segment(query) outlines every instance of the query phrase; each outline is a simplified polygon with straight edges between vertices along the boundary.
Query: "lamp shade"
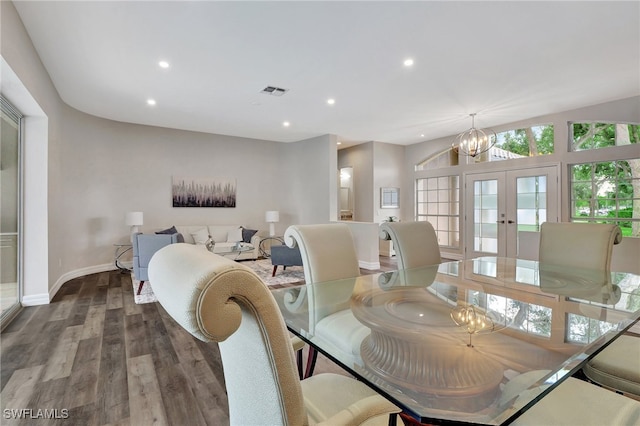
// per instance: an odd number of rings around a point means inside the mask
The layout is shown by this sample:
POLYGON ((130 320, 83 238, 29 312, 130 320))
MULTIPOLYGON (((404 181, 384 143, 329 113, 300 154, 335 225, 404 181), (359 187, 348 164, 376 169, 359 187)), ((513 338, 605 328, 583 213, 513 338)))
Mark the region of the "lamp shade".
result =
POLYGON ((274 223, 279 222, 279 211, 267 211, 265 214, 265 221, 268 223, 274 223))
POLYGON ((125 219, 126 225, 131 226, 139 226, 143 225, 143 212, 128 212, 126 215, 125 219))

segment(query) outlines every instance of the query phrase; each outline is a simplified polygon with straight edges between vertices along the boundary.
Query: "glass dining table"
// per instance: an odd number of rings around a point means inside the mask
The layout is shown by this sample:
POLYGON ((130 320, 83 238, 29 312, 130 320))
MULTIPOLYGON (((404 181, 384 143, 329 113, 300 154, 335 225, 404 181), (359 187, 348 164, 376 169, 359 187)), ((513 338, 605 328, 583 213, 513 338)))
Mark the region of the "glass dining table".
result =
POLYGON ((555 386, 581 369, 586 362, 636 323, 640 317, 640 276, 628 273, 570 269, 510 258, 484 257, 426 267, 365 275, 350 279, 277 289, 272 291, 289 330, 350 373, 402 409, 405 414, 422 423, 460 423, 493 425, 508 424, 552 391, 555 386))

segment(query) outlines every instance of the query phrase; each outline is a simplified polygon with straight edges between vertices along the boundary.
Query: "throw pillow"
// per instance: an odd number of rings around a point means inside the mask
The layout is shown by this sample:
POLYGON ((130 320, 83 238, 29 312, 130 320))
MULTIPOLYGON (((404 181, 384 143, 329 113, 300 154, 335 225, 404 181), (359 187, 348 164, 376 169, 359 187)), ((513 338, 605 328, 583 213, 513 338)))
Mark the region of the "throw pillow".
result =
POLYGON ((156 231, 155 234, 174 234, 178 233, 177 229, 173 226, 171 227, 160 231, 156 231))
POLYGON ((244 228, 242 228, 242 241, 246 243, 250 243, 251 242, 251 238, 259 231, 250 229, 244 228))
POLYGON ((203 228, 193 233, 191 233, 191 234, 195 242, 195 244, 199 244, 204 245, 207 241, 209 239, 209 235, 207 229, 203 228))
POLYGON ((243 241, 242 227, 228 232, 227 238, 227 242, 238 242, 243 241))

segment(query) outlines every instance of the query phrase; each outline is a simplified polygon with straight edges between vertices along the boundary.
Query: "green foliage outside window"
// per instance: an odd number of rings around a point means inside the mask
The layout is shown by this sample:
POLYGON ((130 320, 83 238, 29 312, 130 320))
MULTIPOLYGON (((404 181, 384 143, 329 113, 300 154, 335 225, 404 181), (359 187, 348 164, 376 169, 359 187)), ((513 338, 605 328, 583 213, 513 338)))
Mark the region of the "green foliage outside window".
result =
POLYGON ((503 132, 498 135, 498 141, 496 146, 507 151, 523 156, 532 156, 550 154, 554 152, 554 130, 553 125, 544 125, 542 126, 535 126, 528 128, 519 129, 503 132))
POLYGON ((634 144, 640 142, 640 125, 620 123, 572 123, 572 150, 576 151, 597 149, 628 144, 634 144))
MULTIPOLYGON (((571 166, 572 220, 583 221, 619 224, 625 237, 640 237, 640 158, 631 158, 627 160, 579 164, 571 166)), ((640 143, 640 125, 620 123, 572 123, 572 149, 577 151, 635 144, 640 143)))

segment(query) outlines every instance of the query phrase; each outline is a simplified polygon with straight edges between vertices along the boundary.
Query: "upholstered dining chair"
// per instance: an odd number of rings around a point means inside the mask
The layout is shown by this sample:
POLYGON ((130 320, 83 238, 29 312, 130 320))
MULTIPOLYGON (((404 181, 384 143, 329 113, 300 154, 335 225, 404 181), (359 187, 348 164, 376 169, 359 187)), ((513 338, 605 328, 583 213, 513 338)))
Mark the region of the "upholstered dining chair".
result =
MULTIPOLYGON (((602 298, 601 303, 615 303, 619 299, 615 292, 617 286, 610 284, 610 270, 613 245, 622 242, 621 230, 617 225, 584 223, 554 223, 546 222, 541 224, 539 254, 541 281, 541 289, 545 284, 542 279, 549 271, 556 274, 576 275, 577 281, 591 286, 598 285, 603 289, 598 296, 611 296, 602 298), (576 273, 571 268, 576 268, 584 272, 576 273)), ((583 369, 584 374, 592 381, 606 387, 640 398, 640 337, 628 334, 620 337, 592 359, 583 369)))
POLYGON ((619 244, 622 240, 622 234, 620 228, 616 225, 609 224, 554 222, 544 222, 540 227, 539 261, 541 265, 557 265, 565 268, 570 267, 593 270, 597 270, 609 272, 611 267, 611 259, 614 244, 619 244))
POLYGON ((425 266, 435 265, 441 263, 441 256, 437 236, 433 227, 428 221, 418 221, 414 222, 385 222, 380 225, 380 238, 384 240, 392 240, 398 264, 398 269, 407 269, 425 266))
POLYGON ((319 374, 301 382, 296 372, 293 351, 288 333, 276 302, 266 285, 248 267, 187 244, 172 244, 158 251, 150 261, 149 275, 159 302, 173 319, 196 338, 208 342, 218 342, 223 366, 229 405, 230 425, 264 424, 279 425, 323 424, 328 425, 365 424, 387 424, 389 416, 399 412, 398 408, 360 382, 345 376, 333 374, 319 374))
MULTIPOLYGON (((518 426, 565 425, 597 426, 608 425, 637 425, 640 421, 640 402, 615 393, 590 383, 570 377, 560 384, 541 400, 510 424, 518 426)), ((542 384, 538 387, 530 388, 549 373, 545 369, 521 374, 505 384, 499 404, 513 404, 515 409, 520 409, 523 405, 517 397, 523 393, 532 392, 537 393, 547 385, 542 384)))
MULTIPOLYGON (((359 276, 360 272, 354 240, 349 227, 341 222, 330 224, 294 225, 287 228, 284 235, 285 244, 291 247, 298 247, 302 260, 306 283, 314 283, 340 280, 359 276)), ((349 303, 349 297, 341 301, 336 300, 331 310, 323 309, 309 309, 309 332, 321 335, 332 344, 343 349, 347 356, 359 350, 359 343, 370 332, 343 306, 349 303)), ((317 357, 316 351, 310 346, 307 363, 305 377, 312 375, 317 357)), ((308 293, 301 295, 306 299, 308 304, 314 304, 321 298, 316 293, 322 290, 310 288, 308 293)))

